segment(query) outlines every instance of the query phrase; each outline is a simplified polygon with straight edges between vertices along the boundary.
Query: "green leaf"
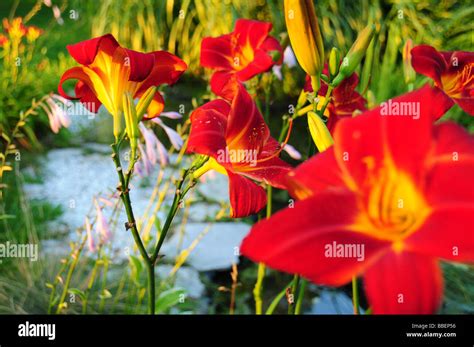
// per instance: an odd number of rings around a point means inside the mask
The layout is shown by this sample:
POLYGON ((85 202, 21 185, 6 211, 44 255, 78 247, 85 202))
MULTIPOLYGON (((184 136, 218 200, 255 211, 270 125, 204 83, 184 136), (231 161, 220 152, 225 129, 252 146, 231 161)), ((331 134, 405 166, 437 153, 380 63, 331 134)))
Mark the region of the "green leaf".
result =
POLYGON ((132 273, 131 274, 133 280, 136 284, 138 287, 140 284, 140 275, 143 269, 143 266, 141 261, 138 257, 131 255, 129 256, 132 273))
POLYGON ((69 288, 68 291, 68 293, 78 296, 82 300, 86 299, 85 298, 85 293, 81 290, 77 288, 69 288))
POLYGON ((155 308, 156 313, 163 313, 167 310, 173 306, 177 305, 182 299, 186 297, 186 291, 182 289, 173 288, 165 291, 160 294, 156 303, 155 308))

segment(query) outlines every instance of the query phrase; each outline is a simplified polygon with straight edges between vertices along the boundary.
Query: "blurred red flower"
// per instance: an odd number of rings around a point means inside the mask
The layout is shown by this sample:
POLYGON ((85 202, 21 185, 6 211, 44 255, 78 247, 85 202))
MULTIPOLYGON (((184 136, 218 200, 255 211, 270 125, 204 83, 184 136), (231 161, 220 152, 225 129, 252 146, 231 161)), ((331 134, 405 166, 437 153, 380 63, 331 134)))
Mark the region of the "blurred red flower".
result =
POLYGON ((439 259, 474 262, 474 239, 472 219, 474 214, 474 192, 471 181, 474 174, 474 139, 461 127, 449 122, 433 125, 433 117, 440 117, 451 105, 451 101, 440 90, 426 87, 393 99, 391 103, 419 103, 421 117, 385 115, 381 106, 356 117, 341 120, 335 130, 333 146, 299 166, 287 176, 289 192, 298 199, 293 208, 288 208, 257 224, 243 242, 241 249, 242 254, 257 262, 263 262, 276 269, 301 275, 318 284, 336 286, 348 283, 353 276, 364 275, 366 293, 374 314, 413 313, 426 314, 435 312, 441 303, 443 288, 439 259))
POLYGON ((269 129, 254 102, 243 86, 239 85, 234 99, 230 102, 220 99, 212 101, 196 109, 191 115, 191 129, 186 151, 210 156, 209 163, 211 167, 229 176, 229 193, 232 210, 231 217, 244 217, 257 212, 266 205, 266 197, 265 190, 254 182, 263 182, 278 188, 284 188, 283 179, 291 167, 279 158, 280 144, 270 136, 269 129))
MULTIPOLYGON (((355 111, 365 111, 367 102, 360 93, 356 92, 356 88, 359 82, 358 74, 354 73, 341 82, 333 91, 332 98, 326 110, 328 118, 326 125, 331 133, 332 135, 338 121, 343 118, 348 117, 352 117, 355 111)), ((328 87, 327 83, 321 80, 321 87, 318 93, 318 97, 325 97, 328 87)), ((313 89, 311 85, 311 79, 309 75, 306 76, 304 90, 307 92, 313 92, 313 89)), ((322 73, 328 74, 327 65, 322 73)))
POLYGON ((468 114, 474 115, 474 52, 452 51, 454 52, 439 52, 431 46, 425 45, 421 45, 412 49, 412 65, 416 72, 429 77, 434 80, 436 86, 442 90, 468 114))
POLYGON ((260 73, 267 71, 275 64, 281 64, 282 58, 282 49, 278 41, 273 37, 268 35, 272 28, 272 24, 255 20, 237 19, 233 32, 216 38, 203 38, 201 46, 201 55, 200 60, 202 66, 216 70, 211 79, 211 89, 217 95, 227 99, 231 100, 236 92, 238 84, 248 80, 260 73))
MULTIPOLYGON (((74 67, 66 71, 61 78, 58 89, 62 96, 71 100, 78 99, 92 112, 96 113, 102 103, 111 114, 118 114, 122 108, 122 98, 125 92, 130 92, 134 98, 138 98, 152 86, 175 83, 187 67, 186 63, 177 57, 165 51, 157 51, 149 53, 141 53, 121 47, 111 34, 106 35, 67 46, 69 53, 82 66, 74 67), (75 96, 70 96, 63 90, 63 83, 70 79, 78 80, 75 86, 75 96)), ((147 118, 153 118, 159 115, 165 106, 161 94, 157 92, 147 111, 147 118)))

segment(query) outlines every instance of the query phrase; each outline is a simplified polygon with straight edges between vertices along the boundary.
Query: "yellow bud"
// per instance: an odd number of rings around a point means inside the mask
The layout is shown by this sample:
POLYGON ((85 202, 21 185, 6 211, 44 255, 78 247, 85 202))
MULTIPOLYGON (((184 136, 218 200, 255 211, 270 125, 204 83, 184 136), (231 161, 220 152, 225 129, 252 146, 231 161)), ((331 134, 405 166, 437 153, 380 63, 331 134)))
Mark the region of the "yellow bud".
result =
POLYGON ((285 0, 284 4, 286 25, 291 44, 296 57, 303 70, 312 77, 313 89, 316 93, 319 88, 319 78, 324 65, 324 46, 314 7, 312 0, 285 0))
POLYGON ((323 152, 324 151, 333 145, 333 140, 331 135, 324 122, 316 113, 311 111, 307 113, 308 120, 308 124, 312 138, 319 152, 323 152))
POLYGON ((356 40, 344 58, 341 65, 339 73, 333 81, 332 84, 335 86, 339 85, 344 79, 352 74, 356 69, 360 63, 365 54, 370 43, 373 37, 375 31, 375 27, 372 23, 365 28, 361 31, 356 40))

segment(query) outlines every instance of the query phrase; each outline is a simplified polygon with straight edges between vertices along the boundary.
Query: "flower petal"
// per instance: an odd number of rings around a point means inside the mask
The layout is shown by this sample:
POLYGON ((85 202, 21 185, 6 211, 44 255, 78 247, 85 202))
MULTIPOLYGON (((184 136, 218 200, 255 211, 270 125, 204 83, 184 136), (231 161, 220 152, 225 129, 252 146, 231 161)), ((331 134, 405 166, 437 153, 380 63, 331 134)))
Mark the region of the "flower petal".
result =
POLYGON ((145 120, 149 120, 159 116, 164 108, 164 100, 160 92, 158 91, 157 91, 147 109, 147 111, 143 118, 145 120))
POLYGON ((154 62, 151 70, 140 85, 135 97, 143 94, 146 90, 152 86, 158 86, 164 84, 173 85, 187 69, 187 64, 182 60, 176 56, 165 51, 154 51, 156 52, 147 53, 146 56, 153 56, 154 62))
POLYGON ((119 44, 111 34, 107 34, 93 39, 83 41, 72 45, 68 45, 67 49, 72 57, 81 65, 88 65, 92 64, 99 50, 104 52, 109 55, 112 56, 116 48, 119 47, 119 44))
POLYGON ((340 170, 334 154, 334 145, 322 153, 317 155, 302 163, 289 174, 286 179, 286 185, 289 192, 292 196, 299 199, 303 199, 325 190, 328 187, 342 187, 346 186, 343 171, 340 170), (320 168, 324 168, 324 170, 320 170, 320 168))
POLYGON ((361 233, 353 231, 353 225, 357 212, 356 196, 347 190, 336 193, 322 193, 316 196, 295 203, 294 208, 288 208, 277 213, 270 219, 261 222, 254 226, 249 234, 243 241, 241 248, 242 254, 256 262, 262 262, 275 269, 286 272, 299 274, 318 284, 333 285, 342 285, 350 281, 352 277, 357 275, 374 262, 381 254, 389 249, 389 243, 369 237, 361 233), (338 255, 335 246, 339 245, 344 248, 348 246, 353 250, 357 249, 362 250, 360 257, 354 252, 350 257, 348 253, 338 255))
POLYGON ((431 146, 433 121, 445 113, 452 106, 452 102, 441 90, 430 88, 427 84, 425 87, 389 100, 380 106, 354 118, 343 118, 336 127, 334 135, 334 153, 341 169, 345 174, 345 178, 353 188, 364 185, 368 172, 387 165, 387 161, 391 161, 402 171, 413 174, 413 182, 419 182, 421 173, 420 168, 431 146), (407 115, 394 114, 395 107, 406 107, 407 115), (400 141, 401 133, 404 140, 400 141))
POLYGON ((443 282, 441 272, 437 261, 432 258, 407 252, 399 253, 390 252, 383 257, 367 270, 364 277, 366 292, 369 302, 375 314, 431 314, 435 313, 441 304, 443 288, 443 282))
POLYGON ((169 112, 163 112, 159 115, 162 117, 165 117, 171 119, 181 119, 183 115, 177 112, 171 111, 169 112))
POLYGON ((227 172, 229 179, 229 192, 231 207, 231 218, 242 218, 256 213, 266 206, 267 199, 265 190, 247 178, 243 177, 228 170, 227 172))
POLYGON ((238 39, 239 45, 244 47, 248 45, 254 49, 258 48, 259 46, 263 44, 272 28, 272 24, 268 22, 264 22, 255 20, 243 19, 238 19, 235 24, 234 34, 238 39))
POLYGON ((231 43, 231 35, 229 34, 214 38, 205 38, 202 40, 201 47, 200 62, 203 67, 231 70, 235 69, 234 68, 233 64, 234 62, 234 58, 231 43))
POLYGON ((412 60, 412 65, 416 72, 422 74, 431 78, 436 82, 438 86, 441 86, 441 75, 446 71, 448 67, 446 62, 443 56, 437 50, 430 46, 426 45, 419 45, 421 46, 414 47, 411 52, 412 60))
POLYGON ((183 140, 179 134, 173 129, 169 127, 162 122, 160 118, 154 118, 152 121, 159 125, 166 133, 171 143, 176 150, 180 150, 183 144, 183 140))
POLYGON ((262 50, 257 50, 254 54, 254 58, 246 67, 236 73, 239 81, 246 81, 259 74, 268 71, 275 64, 270 55, 262 50))
POLYGON ((226 71, 216 71, 211 78, 210 84, 212 92, 221 97, 227 100, 231 101, 234 97, 238 90, 240 82, 239 82, 235 73, 226 71))
POLYGON ((128 49, 124 49, 126 54, 126 58, 129 60, 124 63, 130 66, 130 71, 129 80, 131 81, 140 82, 146 79, 150 74, 153 69, 155 69, 155 57, 154 53, 143 53, 128 49))
POLYGON ((436 145, 432 155, 428 159, 426 164, 427 176, 426 174, 425 194, 429 203, 434 206, 462 202, 471 203, 474 199, 474 189, 468 189, 474 176, 474 137, 470 135, 460 126, 453 123, 448 122, 437 125, 434 129, 434 137, 436 145))
POLYGON ((97 113, 99 109, 102 104, 87 84, 81 81, 77 81, 75 88, 75 93, 85 108, 89 111, 93 113, 97 113))
POLYGON ((414 233, 404 242, 406 248, 415 250, 419 253, 434 257, 438 257, 449 260, 463 262, 461 261, 474 262, 474 236, 473 227, 474 205, 472 201, 468 203, 448 204, 450 205, 435 208, 418 231, 414 233))
POLYGON ((82 67, 73 67, 65 72, 61 78, 58 87, 58 91, 61 96, 69 100, 75 100, 79 99, 90 112, 97 113, 102 103, 99 100, 96 95, 93 88, 93 83, 90 77, 82 67), (71 96, 66 93, 63 88, 63 83, 70 79, 74 79, 78 80, 75 87, 75 96, 71 96))
POLYGON ((191 128, 187 148, 187 153, 197 153, 217 157, 219 150, 224 150, 226 146, 225 134, 227 125, 227 118, 230 111, 230 107, 229 103, 223 100, 214 100, 194 110, 191 115, 191 128))
POLYGON ((260 152, 267 141, 270 135, 268 127, 265 123, 263 117, 260 113, 255 103, 243 85, 239 85, 238 92, 233 100, 227 123, 226 139, 229 150, 243 150, 260 152))

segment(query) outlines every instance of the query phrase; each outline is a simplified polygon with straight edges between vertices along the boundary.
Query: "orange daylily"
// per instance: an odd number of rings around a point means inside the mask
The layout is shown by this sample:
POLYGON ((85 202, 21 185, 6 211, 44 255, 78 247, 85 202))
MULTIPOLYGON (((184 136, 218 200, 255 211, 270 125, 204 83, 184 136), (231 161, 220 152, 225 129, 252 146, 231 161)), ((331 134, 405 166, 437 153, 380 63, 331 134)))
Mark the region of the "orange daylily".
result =
MULTIPOLYGON (((61 78, 58 89, 62 96, 69 99, 78 99, 92 112, 96 113, 102 103, 114 117, 119 117, 122 111, 122 99, 124 94, 128 92, 135 98, 141 97, 150 87, 165 84, 174 84, 187 67, 186 63, 174 55, 164 51, 157 51, 149 53, 142 53, 121 47, 111 34, 106 35, 67 46, 69 53, 81 66, 74 67, 66 71, 61 78), (78 80, 75 86, 75 97, 68 95, 63 88, 63 83, 70 79, 78 80)), ((164 107, 164 101, 160 93, 156 93, 147 110, 147 118, 153 118, 159 115, 164 107)))

